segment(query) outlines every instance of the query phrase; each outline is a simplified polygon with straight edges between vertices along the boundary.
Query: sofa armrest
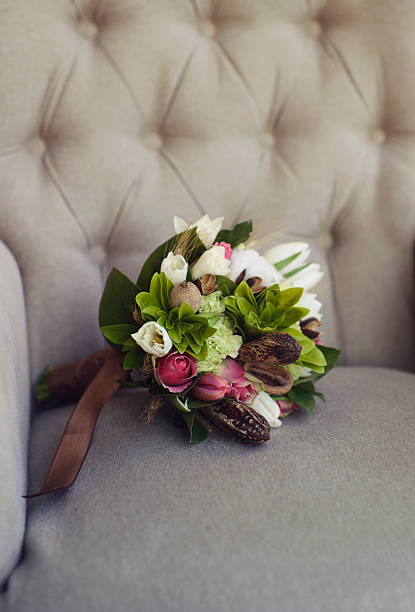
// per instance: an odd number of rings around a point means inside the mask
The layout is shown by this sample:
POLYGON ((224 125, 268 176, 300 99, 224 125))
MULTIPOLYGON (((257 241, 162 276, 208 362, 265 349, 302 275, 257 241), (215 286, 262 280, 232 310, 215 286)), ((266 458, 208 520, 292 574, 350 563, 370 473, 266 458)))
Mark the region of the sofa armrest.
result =
POLYGON ((16 261, 7 247, 0 240, 0 589, 18 561, 24 535, 26 504, 22 497, 26 492, 27 456, 27 446, 30 417, 30 382, 25 308, 23 291, 20 273, 16 261))

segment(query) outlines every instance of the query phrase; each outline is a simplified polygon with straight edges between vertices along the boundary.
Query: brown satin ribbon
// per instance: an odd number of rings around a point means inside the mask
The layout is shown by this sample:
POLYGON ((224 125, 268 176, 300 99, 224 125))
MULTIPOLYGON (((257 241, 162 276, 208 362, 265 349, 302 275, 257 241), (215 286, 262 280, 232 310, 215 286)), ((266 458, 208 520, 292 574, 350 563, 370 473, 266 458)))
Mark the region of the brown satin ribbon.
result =
POLYGON ((125 380, 129 373, 123 369, 122 364, 123 356, 113 351, 113 355, 103 361, 103 364, 86 389, 75 408, 67 424, 62 438, 48 473, 39 492, 25 497, 30 498, 61 490, 71 486, 77 477, 87 454, 98 418, 103 407, 120 387, 120 380, 125 380))

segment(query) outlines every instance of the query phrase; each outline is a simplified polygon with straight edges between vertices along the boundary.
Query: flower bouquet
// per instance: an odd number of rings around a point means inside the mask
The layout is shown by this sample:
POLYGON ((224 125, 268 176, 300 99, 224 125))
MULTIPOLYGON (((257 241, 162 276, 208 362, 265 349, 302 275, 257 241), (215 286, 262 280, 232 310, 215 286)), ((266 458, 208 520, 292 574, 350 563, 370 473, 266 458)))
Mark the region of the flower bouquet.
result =
POLYGON ((269 441, 271 429, 281 426, 281 418, 301 408, 312 414, 317 397, 324 401, 324 396, 316 391, 315 383, 337 363, 340 351, 320 344, 321 304, 309 290, 323 277, 319 266, 308 261, 310 251, 307 244, 295 242, 275 246, 262 255, 253 248, 251 221, 241 222, 231 230, 221 229, 223 218, 212 220, 205 216, 191 226, 180 218, 174 217, 175 234, 148 257, 135 283, 114 267, 107 280, 99 309, 100 330, 111 347, 78 362, 46 370, 37 384, 36 393, 39 403, 80 399, 70 419, 50 470, 39 494, 67 487, 74 481, 86 455, 96 421, 103 405, 120 386, 145 388, 151 393, 147 412, 149 420, 165 400, 174 408, 175 420, 187 430, 188 440, 193 443, 204 441, 211 430, 251 445, 269 441))

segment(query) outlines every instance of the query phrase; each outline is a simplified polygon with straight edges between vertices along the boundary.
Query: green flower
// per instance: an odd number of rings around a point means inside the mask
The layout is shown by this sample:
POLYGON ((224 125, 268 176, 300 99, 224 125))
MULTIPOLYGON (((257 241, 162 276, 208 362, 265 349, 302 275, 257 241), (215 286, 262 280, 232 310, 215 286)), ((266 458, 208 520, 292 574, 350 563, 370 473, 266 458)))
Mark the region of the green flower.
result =
POLYGON ((199 313, 208 318, 216 317, 221 314, 225 311, 225 306, 221 296, 221 291, 216 291, 212 293, 201 298, 201 305, 199 309, 199 313))
POLYGON ((308 313, 308 309, 295 306, 303 294, 303 288, 292 288, 281 291, 280 287, 276 284, 264 290, 256 298, 246 282, 242 282, 236 289, 233 295, 226 297, 224 301, 227 313, 232 317, 236 326, 248 339, 260 335, 284 330, 300 320, 308 313))
POLYGON ((141 292, 136 297, 136 301, 139 307, 144 321, 154 320, 160 325, 166 329, 174 345, 180 353, 187 352, 198 359, 204 359, 208 352, 207 339, 215 333, 215 329, 210 326, 207 318, 195 313, 187 303, 183 303, 180 307, 169 310, 169 294, 174 284, 163 274, 155 273, 152 278, 149 292, 141 292))
POLYGON ((232 322, 227 316, 220 314, 214 324, 210 319, 210 325, 215 328, 215 333, 207 339, 207 346, 208 348, 206 357, 198 362, 198 372, 206 372, 208 371, 217 372, 223 360, 228 356, 236 358, 243 341, 242 336, 234 334, 232 322))

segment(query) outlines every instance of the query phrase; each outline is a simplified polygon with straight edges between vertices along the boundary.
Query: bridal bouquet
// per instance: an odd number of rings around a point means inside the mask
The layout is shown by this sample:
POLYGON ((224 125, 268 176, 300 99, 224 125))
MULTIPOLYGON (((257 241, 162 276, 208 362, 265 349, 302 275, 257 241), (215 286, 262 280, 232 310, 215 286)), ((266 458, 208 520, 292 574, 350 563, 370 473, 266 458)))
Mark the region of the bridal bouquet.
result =
POLYGON ((120 386, 147 388, 150 394, 148 412, 149 418, 165 400, 174 408, 176 420, 187 429, 189 442, 202 442, 210 431, 215 431, 248 444, 259 444, 269 440, 271 429, 281 426, 281 418, 300 408, 312 413, 317 397, 324 401, 324 396, 316 390, 315 383, 335 365, 339 356, 339 350, 322 345, 320 340, 321 304, 310 290, 323 277, 319 265, 308 261, 310 251, 307 244, 296 242, 277 245, 260 255, 251 239, 252 221, 241 222, 231 230, 221 229, 223 218, 211 219, 206 215, 191 226, 178 217, 174 218, 175 235, 158 248, 148 257, 135 283, 114 267, 108 278, 99 308, 99 328, 111 347, 78 362, 45 371, 35 391, 40 402, 81 398, 70 420, 41 493, 69 486, 78 473, 87 450, 100 409, 120 386), (74 456, 71 473, 67 473, 70 453, 74 456))

